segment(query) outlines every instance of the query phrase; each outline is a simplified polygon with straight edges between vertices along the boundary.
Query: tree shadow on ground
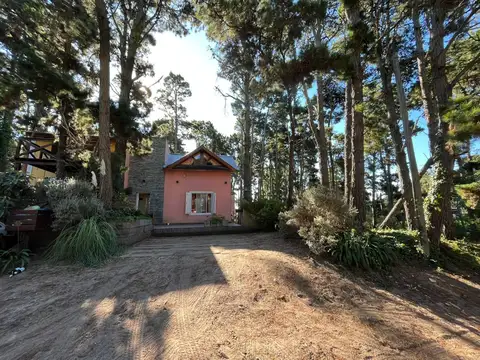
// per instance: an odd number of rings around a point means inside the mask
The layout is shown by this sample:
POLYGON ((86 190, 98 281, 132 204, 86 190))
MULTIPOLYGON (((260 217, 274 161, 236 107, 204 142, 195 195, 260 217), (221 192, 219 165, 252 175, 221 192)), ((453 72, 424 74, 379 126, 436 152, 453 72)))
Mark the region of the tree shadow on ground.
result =
POLYGON ((323 311, 332 312, 354 311, 358 319, 366 328, 373 330, 375 336, 388 351, 387 359, 395 356, 438 359, 443 358, 455 358, 456 355, 448 352, 440 344, 455 338, 462 343, 480 351, 480 289, 478 285, 446 273, 437 272, 427 268, 400 266, 390 274, 372 277, 370 273, 349 271, 336 266, 323 259, 309 259, 312 265, 310 274, 302 273, 287 264, 273 265, 282 276, 283 280, 297 292, 308 298, 310 305, 323 311))
POLYGON ((172 313, 169 302, 176 302, 175 295, 168 300, 164 295, 175 294, 203 285, 227 285, 226 280, 212 252, 200 256, 188 258, 181 256, 112 259, 107 265, 97 268, 84 268, 77 266, 54 266, 42 264, 36 268, 32 265, 27 272, 14 278, 8 283, 6 278, 0 279, 2 291, 0 302, 3 311, 0 315, 0 359, 39 358, 61 359, 72 358, 105 359, 135 359, 147 353, 149 358, 161 358, 164 351, 164 334, 171 321, 172 313))
MULTIPOLYGON (((308 258, 308 251, 297 243, 289 243, 269 234, 245 234, 232 236, 191 237, 161 240, 151 239, 129 249, 125 257, 116 259, 100 268, 89 269, 73 266, 56 266, 42 265, 10 280, 1 277, 0 316, 0 358, 11 359, 23 358, 40 359, 46 358, 133 359, 138 357, 159 358, 166 357, 184 359, 192 358, 188 345, 178 339, 188 338, 184 328, 172 328, 174 324, 185 322, 173 305, 182 302, 182 294, 210 285, 228 286, 228 281, 216 258, 216 253, 226 250, 237 251, 261 250, 282 252, 292 257, 297 267, 288 262, 271 264, 272 270, 296 294, 303 294, 310 299, 313 307, 334 313, 348 309, 356 313, 356 321, 374 333, 375 341, 383 342, 387 358, 421 356, 438 359, 442 356, 455 356, 445 352, 436 338, 428 337, 422 329, 408 329, 405 325, 412 316, 419 319, 421 326, 432 326, 445 337, 459 338, 471 347, 476 343, 470 335, 478 336, 479 288, 449 275, 422 269, 397 269, 388 288, 364 275, 344 270, 324 261, 319 264, 308 258), (166 349, 165 338, 167 332, 174 341, 166 349), (310 269, 308 275, 299 270, 300 266, 310 269), (311 266, 304 267, 307 260, 311 266), (396 323, 396 318, 405 320, 396 323)), ((195 331, 195 327, 188 323, 185 327, 195 331)), ((200 292, 194 296, 205 296, 200 292)))

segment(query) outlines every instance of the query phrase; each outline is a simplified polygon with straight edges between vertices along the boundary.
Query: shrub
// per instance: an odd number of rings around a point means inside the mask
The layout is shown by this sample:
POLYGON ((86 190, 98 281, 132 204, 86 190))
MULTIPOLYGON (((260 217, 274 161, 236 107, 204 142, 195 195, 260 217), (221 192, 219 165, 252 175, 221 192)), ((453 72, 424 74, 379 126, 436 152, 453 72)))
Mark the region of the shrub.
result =
POLYGON ((99 199, 94 197, 86 198, 75 198, 66 198, 58 202, 57 205, 53 207, 54 215, 54 219, 52 225, 52 229, 59 231, 63 229, 79 223, 84 219, 86 219, 97 216, 101 216, 105 214, 103 204, 99 199))
POLYGON ((225 217, 216 214, 212 214, 206 221, 207 224, 212 225, 222 225, 225 219, 225 217))
POLYGON ((79 223, 83 220, 93 217, 100 217, 105 215, 103 204, 96 196, 93 186, 89 183, 85 181, 73 179, 60 180, 58 179, 50 179, 45 181, 40 187, 40 191, 44 191, 48 202, 54 213, 54 220, 51 227, 55 230, 61 230, 79 223))
POLYGON ((285 208, 285 204, 280 201, 273 199, 261 199, 254 201, 250 202, 244 201, 242 204, 242 209, 252 215, 257 225, 263 229, 270 230, 274 230, 279 221, 279 215, 285 208))
POLYGON ((476 241, 480 240, 480 219, 476 218, 471 218, 467 216, 461 216, 455 223, 455 237, 458 239, 464 239, 468 241, 476 241))
POLYGON ((339 192, 333 189, 329 189, 321 186, 317 186, 308 189, 299 197, 295 206, 290 210, 283 213, 282 218, 286 219, 286 225, 298 229, 298 233, 305 241, 312 251, 318 253, 322 251, 341 234, 351 229, 355 215, 355 211, 349 207, 339 192))
POLYGON ((461 269, 472 270, 476 272, 480 271, 480 244, 470 242, 461 240, 450 240, 442 239, 440 246, 441 251, 439 258, 439 265, 444 268, 451 270, 461 269))
POLYGON ((13 208, 22 208, 30 204, 34 199, 34 189, 29 182, 28 177, 24 174, 20 172, 0 172, 0 219, 5 219, 8 215, 9 210, 13 208))
POLYGON ((80 223, 65 229, 61 233, 47 253, 47 258, 56 261, 65 261, 82 263, 87 266, 95 266, 102 263, 119 252, 119 247, 116 240, 116 234, 114 228, 106 221, 98 216, 94 216, 80 221, 80 223))
POLYGON ((26 267, 29 262, 29 258, 31 253, 29 249, 24 249, 17 251, 11 249, 9 250, 0 250, 0 274, 14 270, 17 267, 26 267))
POLYGON ((393 264, 396 260, 396 253, 395 246, 386 239, 369 232, 361 235, 352 230, 351 232, 347 232, 338 238, 329 245, 327 251, 339 262, 348 267, 355 268, 362 268, 366 270, 387 268, 393 264))
POLYGON ((67 198, 87 198, 96 197, 96 195, 92 184, 86 181, 71 178, 67 179, 56 179, 53 178, 44 180, 40 186, 40 190, 43 190, 46 194, 48 201, 51 206, 54 206, 63 200, 67 198))
POLYGON ((128 196, 123 193, 116 193, 113 198, 112 209, 106 210, 106 219, 114 221, 132 221, 138 218, 150 218, 150 217, 141 213, 140 211, 136 210, 132 203, 128 201, 128 196))
POLYGON ((281 235, 286 239, 291 239, 296 240, 301 239, 301 238, 298 232, 299 229, 294 225, 292 224, 288 224, 289 219, 286 213, 280 213, 278 217, 279 220, 278 225, 278 230, 281 235))
POLYGON ((422 248, 420 244, 420 236, 418 230, 396 229, 376 229, 371 231, 376 236, 380 237, 390 244, 392 244, 397 252, 399 256, 403 257, 406 260, 419 259, 423 259, 423 252, 422 248))

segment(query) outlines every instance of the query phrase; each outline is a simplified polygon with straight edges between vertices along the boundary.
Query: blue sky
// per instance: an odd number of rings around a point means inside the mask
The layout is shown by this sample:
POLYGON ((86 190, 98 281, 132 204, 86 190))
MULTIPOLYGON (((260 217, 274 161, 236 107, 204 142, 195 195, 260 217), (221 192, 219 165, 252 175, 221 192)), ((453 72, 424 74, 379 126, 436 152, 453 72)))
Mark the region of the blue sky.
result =
MULTIPOLYGON (((229 99, 225 99, 215 91, 216 85, 227 93, 230 85, 228 81, 217 77, 218 63, 213 58, 209 49, 210 44, 204 32, 200 31, 181 38, 169 33, 156 34, 157 45, 152 50, 149 59, 154 65, 156 77, 168 75, 170 71, 181 74, 191 85, 192 97, 187 100, 186 105, 189 120, 208 120, 212 122, 217 130, 226 135, 234 133, 235 119, 231 111, 231 103, 229 99)), ((425 130, 417 135, 413 139, 418 166, 420 169, 430 156, 426 124, 421 111, 416 110, 409 113, 410 120, 418 121, 418 125, 425 130)), ((152 115, 152 121, 162 117, 161 111, 157 110, 152 115)), ((335 132, 343 132, 343 121, 335 126, 335 132)), ((187 151, 193 150, 195 146, 194 140, 186 144, 187 151)), ((476 153, 479 149, 478 142, 472 151, 476 153)), ((152 90, 158 89, 158 85, 152 90)))

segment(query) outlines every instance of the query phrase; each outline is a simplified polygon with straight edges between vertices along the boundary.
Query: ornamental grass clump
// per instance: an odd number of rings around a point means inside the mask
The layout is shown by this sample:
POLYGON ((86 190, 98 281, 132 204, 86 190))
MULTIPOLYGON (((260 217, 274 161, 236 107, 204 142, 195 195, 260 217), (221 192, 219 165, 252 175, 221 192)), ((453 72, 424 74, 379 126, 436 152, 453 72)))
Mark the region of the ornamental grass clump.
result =
POLYGON ((361 268, 365 270, 375 270, 388 268, 396 262, 397 258, 397 252, 393 242, 369 232, 362 234, 358 234, 353 230, 339 237, 328 247, 327 251, 335 260, 344 265, 351 268, 361 268))
POLYGON ((119 253, 120 248, 117 243, 115 229, 106 221, 100 217, 95 216, 80 221, 80 223, 64 229, 48 251, 47 258, 55 262, 64 261, 76 263, 80 263, 86 266, 96 266, 102 264, 111 257, 119 253))

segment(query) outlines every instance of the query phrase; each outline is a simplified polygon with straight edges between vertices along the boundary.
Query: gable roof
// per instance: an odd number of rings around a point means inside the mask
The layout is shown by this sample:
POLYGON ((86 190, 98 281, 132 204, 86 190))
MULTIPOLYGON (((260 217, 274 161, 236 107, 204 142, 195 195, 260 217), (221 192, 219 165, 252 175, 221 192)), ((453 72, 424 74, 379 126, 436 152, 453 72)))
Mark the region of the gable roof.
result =
POLYGON ((233 156, 227 155, 220 155, 213 152, 202 146, 185 155, 179 154, 168 154, 163 168, 171 168, 179 164, 198 153, 198 152, 203 151, 207 153, 211 156, 215 158, 223 165, 229 169, 235 171, 239 169, 237 164, 233 156))

